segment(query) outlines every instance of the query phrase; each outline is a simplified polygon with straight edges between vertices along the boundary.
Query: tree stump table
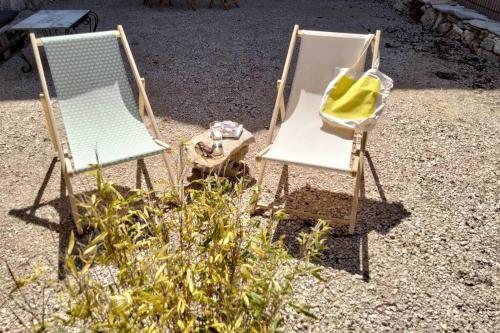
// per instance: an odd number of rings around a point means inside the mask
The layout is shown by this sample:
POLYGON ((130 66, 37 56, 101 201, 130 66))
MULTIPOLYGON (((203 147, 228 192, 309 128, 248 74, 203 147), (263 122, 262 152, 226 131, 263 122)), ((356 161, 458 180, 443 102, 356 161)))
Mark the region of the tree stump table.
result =
POLYGON ((186 158, 187 156, 188 163, 192 163, 193 170, 197 170, 203 174, 216 174, 221 176, 236 177, 240 171, 240 161, 243 160, 249 149, 250 144, 255 142, 255 138, 250 132, 244 129, 239 139, 233 139, 227 138, 222 140, 222 143, 224 155, 218 158, 205 157, 197 153, 195 149, 196 144, 201 141, 211 146, 212 142, 210 135, 210 129, 194 137, 185 144, 186 158))

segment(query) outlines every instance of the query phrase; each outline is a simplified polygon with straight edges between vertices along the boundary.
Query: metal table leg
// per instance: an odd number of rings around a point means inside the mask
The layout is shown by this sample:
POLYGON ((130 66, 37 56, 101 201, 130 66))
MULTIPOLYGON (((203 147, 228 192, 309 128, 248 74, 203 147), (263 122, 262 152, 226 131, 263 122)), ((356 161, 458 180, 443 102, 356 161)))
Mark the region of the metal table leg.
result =
POLYGON ((99 19, 97 13, 93 12, 94 11, 89 11, 89 13, 85 16, 83 21, 82 24, 84 25, 88 25, 89 27, 89 32, 95 32, 98 26, 99 19))
POLYGON ((22 72, 24 73, 28 73, 32 71, 32 66, 31 64, 25 55, 22 49, 16 54, 26 63, 26 64, 21 67, 22 72))
POLYGON ((90 11, 78 21, 73 24, 73 25, 66 29, 65 28, 64 34, 69 35, 67 34, 77 33, 77 28, 81 25, 88 26, 88 32, 95 32, 98 26, 99 19, 97 13, 93 12, 94 11, 90 11))

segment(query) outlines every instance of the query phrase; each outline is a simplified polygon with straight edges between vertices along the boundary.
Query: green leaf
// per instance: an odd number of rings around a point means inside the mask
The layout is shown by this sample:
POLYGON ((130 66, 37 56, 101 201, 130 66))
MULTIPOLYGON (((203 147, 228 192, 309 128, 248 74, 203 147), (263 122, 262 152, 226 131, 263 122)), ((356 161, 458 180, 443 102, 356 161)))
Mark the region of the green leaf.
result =
POLYGON ((87 247, 83 253, 85 255, 87 255, 92 252, 96 249, 97 245, 94 245, 87 247))
POLYGON ((163 272, 165 268, 167 265, 167 263, 165 263, 161 265, 156 272, 154 280, 157 281, 159 277, 163 272))
POLYGON ((67 255, 71 255, 72 254, 75 243, 75 236, 73 231, 71 231, 69 240, 68 245, 67 251, 67 255))
POLYGON ((310 310, 310 306, 303 304, 289 303, 290 305, 300 313, 310 318, 314 319, 318 319, 316 315, 313 314, 310 310))

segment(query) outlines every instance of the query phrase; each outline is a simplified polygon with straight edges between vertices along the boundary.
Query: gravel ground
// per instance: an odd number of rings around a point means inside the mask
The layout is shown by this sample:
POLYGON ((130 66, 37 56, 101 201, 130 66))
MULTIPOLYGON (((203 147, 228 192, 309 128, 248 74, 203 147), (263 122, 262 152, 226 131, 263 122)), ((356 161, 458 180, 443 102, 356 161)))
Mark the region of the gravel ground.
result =
MULTIPOLYGON (((500 70, 498 63, 487 63, 458 44, 428 32, 399 15, 384 1, 242 0, 240 9, 224 11, 218 6, 209 11, 204 1, 197 12, 189 11, 181 0, 177 0, 174 8, 159 9, 157 5, 143 6, 141 1, 52 1, 47 8, 90 8, 100 15, 100 31, 123 24, 140 70, 145 78, 153 108, 161 120, 159 124, 167 142, 174 145, 198 132, 214 119, 231 119, 241 122, 256 135, 257 143, 252 146, 247 160, 254 174, 253 155, 263 148, 275 95, 275 81, 280 76, 293 24, 312 29, 363 33, 382 28, 381 69, 395 80, 395 87, 383 117, 369 139, 369 159, 366 165, 366 198, 363 203, 355 236, 334 233, 328 240, 329 249, 323 264, 326 284, 311 279, 298 282, 297 297, 311 303, 319 320, 309 321, 287 313, 286 331, 328 332, 335 331, 466 331, 495 332, 500 326, 499 204, 500 70)), ((40 90, 36 73, 20 73, 21 59, 14 58, 0 65, 0 167, 0 256, 18 273, 29 271, 39 262, 48 263, 51 276, 57 277, 58 263, 66 243, 68 213, 65 202, 60 200, 59 164, 50 164, 54 155, 36 97, 40 90)), ((290 204, 317 210, 334 210, 347 200, 352 179, 290 167, 290 204)), ((11 283, 4 263, 0 267, 0 331, 25 331, 11 312, 12 303, 2 303, 11 283)), ((135 185, 135 163, 105 169, 105 176, 126 189, 135 185)), ((310 227, 310 221, 292 219, 279 225, 276 236, 285 235, 291 254, 296 250, 294 235, 310 227)), ((145 160, 156 189, 161 189, 161 179, 166 176, 160 157, 145 160)), ((264 196, 271 198, 280 174, 280 167, 270 166, 264 196)), ((90 176, 78 176, 75 181, 78 194, 90 190, 95 186, 90 176)))

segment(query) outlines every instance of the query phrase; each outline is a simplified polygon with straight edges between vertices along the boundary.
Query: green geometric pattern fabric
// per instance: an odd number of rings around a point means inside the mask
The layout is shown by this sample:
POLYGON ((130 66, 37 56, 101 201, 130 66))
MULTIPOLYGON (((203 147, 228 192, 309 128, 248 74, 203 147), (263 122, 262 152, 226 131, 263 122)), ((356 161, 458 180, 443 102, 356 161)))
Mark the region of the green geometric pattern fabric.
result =
POLYGON ((41 38, 43 43, 55 87, 74 166, 75 172, 80 172, 92 169, 98 164, 104 166, 124 162, 160 153, 165 149, 154 141, 141 120, 136 102, 126 74, 115 31, 41 38))

